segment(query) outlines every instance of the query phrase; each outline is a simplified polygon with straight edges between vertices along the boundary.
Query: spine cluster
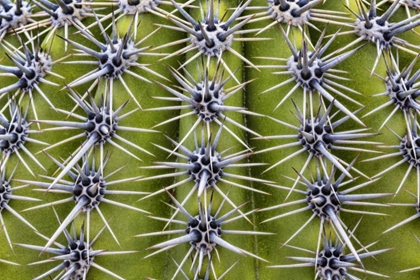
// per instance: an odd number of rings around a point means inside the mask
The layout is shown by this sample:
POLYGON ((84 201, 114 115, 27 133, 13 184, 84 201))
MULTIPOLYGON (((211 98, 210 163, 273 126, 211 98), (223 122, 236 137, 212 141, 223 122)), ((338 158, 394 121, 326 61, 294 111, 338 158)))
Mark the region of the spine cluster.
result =
POLYGON ((403 278, 399 272, 418 279, 417 236, 405 233, 420 215, 420 142, 418 121, 420 86, 419 2, 414 0, 373 1, 296 0, 200 1, 133 1, 35 0, 31 2, 0 0, 0 175, 0 269, 7 279, 31 279, 87 279, 91 277, 129 279, 319 279, 403 278), (382 232, 386 241, 376 244, 382 232), (395 261, 400 256, 413 262, 395 261), (410 208, 413 213, 395 210, 410 208), (314 267, 296 271, 296 267, 314 267))

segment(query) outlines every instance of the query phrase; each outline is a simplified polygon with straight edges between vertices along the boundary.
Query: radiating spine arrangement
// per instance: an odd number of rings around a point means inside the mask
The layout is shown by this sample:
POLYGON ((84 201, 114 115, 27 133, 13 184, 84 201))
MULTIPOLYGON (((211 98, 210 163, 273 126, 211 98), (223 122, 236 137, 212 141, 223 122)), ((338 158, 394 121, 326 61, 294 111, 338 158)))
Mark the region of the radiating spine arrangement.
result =
POLYGON ((287 257, 290 259, 295 260, 302 263, 286 265, 279 265, 269 266, 272 268, 293 268, 309 266, 314 266, 316 271, 316 278, 325 279, 341 279, 345 278, 352 279, 360 279, 353 275, 353 271, 366 274, 367 275, 371 275, 388 278, 388 276, 368 270, 357 268, 355 264, 351 262, 359 258, 365 258, 377 255, 388 251, 391 249, 385 249, 368 252, 362 254, 358 257, 352 254, 343 254, 344 244, 340 243, 338 237, 333 244, 331 236, 329 239, 324 232, 323 237, 323 244, 322 249, 319 253, 299 247, 293 247, 293 248, 315 256, 315 258, 305 257, 287 257))
POLYGON ((420 216, 420 138, 419 133, 420 57, 420 3, 414 0, 371 1, 293 0, 203 1, 117 0, 35 0, 31 2, 0 0, 0 149, 2 153, 0 197, 0 267, 7 280, 20 271, 16 279, 163 279, 314 279, 329 280, 358 279, 363 274, 375 278, 417 277, 418 262, 405 263, 406 258, 417 260, 417 231, 411 222, 420 216), (410 225, 415 237, 398 237, 410 225), (288 257, 295 249, 311 255, 288 257), (101 260, 110 254, 116 261, 101 260), (295 267, 314 267, 296 272, 295 267), (287 263, 286 257, 299 263, 287 263))

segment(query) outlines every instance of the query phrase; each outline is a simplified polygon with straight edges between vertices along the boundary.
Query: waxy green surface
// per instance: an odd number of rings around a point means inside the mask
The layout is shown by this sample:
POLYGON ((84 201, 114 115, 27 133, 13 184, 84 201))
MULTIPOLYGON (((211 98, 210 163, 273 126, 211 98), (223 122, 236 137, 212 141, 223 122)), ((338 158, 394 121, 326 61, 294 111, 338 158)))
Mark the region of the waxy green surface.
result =
MULTIPOLYGON (((305 212, 262 224, 261 221, 289 210, 293 207, 282 209, 256 213, 250 216, 251 224, 242 219, 227 225, 226 229, 253 230, 276 233, 270 236, 224 236, 228 242, 268 260, 269 264, 258 261, 249 256, 240 256, 223 248, 219 248, 220 262, 214 258, 216 273, 220 275, 239 259, 238 263, 224 279, 314 279, 314 268, 288 269, 270 269, 265 266, 292 263, 285 256, 307 256, 299 251, 281 246, 311 215, 305 212)), ((151 219, 144 214, 103 203, 101 209, 122 246, 116 244, 109 232, 105 230, 93 249, 122 250, 138 250, 136 254, 97 257, 95 262, 126 279, 141 279, 145 277, 160 279, 170 279, 177 268, 171 258, 179 263, 190 247, 187 243, 146 259, 142 258, 154 251, 145 249, 176 235, 135 239, 134 235, 162 230, 165 223, 151 219)), ((366 269, 390 276, 394 279, 418 279, 418 271, 402 274, 396 272, 420 265, 417 255, 420 245, 411 233, 419 235, 417 220, 381 236, 381 232, 416 213, 414 207, 351 207, 358 210, 369 210, 388 214, 389 216, 364 216, 354 235, 365 245, 380 240, 372 249, 396 248, 391 251, 363 261, 366 269)), ((239 69, 235 76, 241 81, 256 79, 226 102, 232 106, 245 106, 248 110, 271 116, 298 125, 291 112, 295 110, 290 99, 274 112, 275 106, 294 85, 291 84, 265 94, 259 93, 290 77, 271 74, 272 69, 263 69, 259 72, 245 64, 232 54, 226 54, 225 60, 233 70, 239 69)), ((141 162, 110 146, 104 145, 112 155, 105 172, 111 172, 122 166, 126 167, 109 179, 113 180, 138 176, 151 176, 165 172, 137 167, 152 165, 154 161, 176 161, 174 156, 167 159, 168 154, 154 147, 153 143, 173 149, 173 145, 163 135, 180 140, 196 120, 194 116, 158 128, 162 133, 121 133, 120 135, 151 151, 155 157, 128 148, 141 158, 141 162)), ((364 48, 335 68, 349 71, 344 76, 352 79, 342 83, 363 94, 358 96, 350 92, 350 96, 366 106, 359 117, 387 101, 388 97, 370 97, 384 91, 384 82, 374 75, 369 76, 377 50, 369 43, 364 48)), ((29 263, 44 260, 51 256, 17 246, 9 248, 4 232, 0 232, 0 258, 23 264, 18 267, 0 263, 0 270, 5 279, 31 279, 52 268, 52 264, 24 266, 29 263)), ((298 149, 288 149, 250 156, 250 162, 264 162, 269 166, 232 169, 232 173, 257 177, 289 187, 294 183, 281 175, 296 177, 293 167, 299 170, 305 161, 307 154, 302 154, 265 173, 260 174, 271 165, 298 149)), ((254 58, 261 55, 288 58, 291 54, 277 25, 258 36, 273 39, 259 42, 235 43, 235 49, 257 65, 275 62, 254 58)), ((249 201, 242 211, 267 207, 283 202, 288 192, 260 184, 240 182, 270 193, 265 195, 232 187, 229 196, 237 205, 249 201)), ((126 75, 124 79, 137 96, 144 109, 165 106, 165 102, 151 96, 172 96, 154 83, 147 83, 126 75)), ((174 212, 162 202, 172 203, 165 193, 145 200, 137 201, 141 196, 112 196, 108 197, 149 211, 155 216, 169 218, 174 212)), ((46 242, 7 211, 2 211, 4 222, 13 243, 24 243, 43 246, 46 242)), ((262 135, 289 134, 294 132, 264 117, 246 117, 234 111, 226 114, 262 135)), ((139 110, 122 121, 121 125, 148 128, 184 112, 171 111, 147 112, 139 110)), ((21 213, 43 234, 50 237, 58 226, 53 210, 47 208, 21 213)), ((377 182, 363 189, 360 193, 395 192, 408 167, 404 164, 386 174, 377 182)), ((320 222, 316 219, 289 244, 315 251, 320 222)), ((126 183, 109 187, 109 189, 148 191, 153 192, 174 183, 174 178, 150 181, 126 183)), ((395 158, 369 163, 360 161, 376 155, 363 153, 355 167, 371 177, 400 160, 395 158)), ((75 104, 61 87, 43 86, 42 88, 56 107, 71 110, 75 104)), ((416 177, 412 172, 397 197, 372 201, 386 203, 414 203, 415 199, 404 190, 416 193, 416 177)), ((169 64, 175 67, 186 58, 180 56, 158 62, 159 57, 140 57, 140 63, 152 63, 152 69, 172 80, 166 68, 169 64)), ((157 46, 185 37, 184 33, 162 28, 155 34, 141 45, 157 46)), ((91 66, 60 64, 54 66, 53 71, 66 77, 66 83, 91 70, 91 66)), ((140 16, 138 39, 156 29, 155 23, 171 24, 166 20, 149 14, 140 16)), ((256 151, 282 143, 278 140, 252 140, 253 136, 229 126, 256 151)), ((34 96, 39 119, 65 119, 64 115, 51 110, 46 102, 39 96, 34 96)), ((63 194, 36 192, 30 186, 15 193, 38 198, 45 203, 69 197, 63 194)), ((34 137, 51 144, 76 134, 77 131, 45 131, 34 137)), ((375 132, 394 108, 389 107, 361 120, 375 132)), ((27 159, 35 174, 52 175, 57 167, 41 152, 37 157, 48 171, 44 171, 27 159)), ((68 144, 48 151, 52 156, 65 158, 83 142, 73 141, 68 144)), ((398 145, 398 140, 387 128, 383 128, 378 136, 367 139, 390 145, 398 145)), ((230 154, 244 148, 227 133, 223 131, 223 139, 218 147, 221 151, 234 146, 230 154)), ((397 113, 386 125, 401 136, 406 133, 401 112, 397 113)), ((114 84, 114 105, 120 105, 130 97, 117 80, 114 84)), ((57 37, 51 50, 54 59, 73 52, 71 46, 65 54, 63 41, 57 37)), ((327 51, 330 52, 351 42, 356 36, 339 36, 327 51)), ((360 214, 346 213, 341 215, 342 220, 352 229, 360 219, 360 214)), ((91 217, 91 236, 95 235, 104 224, 96 212, 91 217)), ((317 8, 347 11, 340 1, 330 0, 317 8)), ((12 201, 9 206, 18 211, 39 204, 34 202, 12 201)), ((14 177, 18 179, 34 180, 21 163, 14 177)), ((175 195, 180 202, 190 190, 192 184, 176 188, 175 195)), ((62 220, 74 205, 68 203, 55 207, 62 220)), ((111 277, 93 268, 88 275, 88 279, 107 279, 111 277)), ((119 33, 124 34, 132 17, 126 17, 118 22, 119 33)), ((415 56, 400 52, 400 67, 407 65, 415 56)), ((402 37, 417 45, 420 41, 417 34, 408 31, 402 37)), ((198 213, 195 195, 186 206, 192 215, 198 213)), ((355 121, 349 120, 339 129, 347 130, 361 128, 355 121)), ((346 151, 336 154, 347 161, 353 160, 357 153, 346 151)), ((381 77, 385 76, 386 67, 381 59, 375 71, 381 77)), ((302 109, 302 92, 299 88, 292 98, 302 109)), ((35 153, 44 147, 29 142, 27 148, 35 153)), ((7 85, 17 79, 0 77, 0 87, 7 85)), ((390 19, 395 20, 405 18, 405 10, 401 9, 390 19)), ((8 175, 15 166, 17 159, 13 155, 8 163, 8 175)), ((245 26, 250 29, 265 26, 267 20, 245 26)), ((78 231, 86 216, 81 214, 75 221, 78 231)), ((296 42, 301 41, 301 32, 291 27, 296 42)), ((236 7, 237 1, 223 1, 223 7, 236 7)), ((311 41, 316 42, 320 32, 310 30, 311 41)), ((71 36, 70 39, 95 47, 78 36, 71 36)), ((137 105, 131 99, 124 112, 135 109, 137 105)), ((196 63, 192 62, 186 69, 195 75, 196 63)), ((215 193, 213 210, 221 202, 220 196, 215 193)), ((254 0, 250 6, 266 5, 264 0, 254 0)), ((193 137, 189 137, 184 145, 193 149, 193 137)), ((341 102, 354 110, 358 107, 340 98, 341 102)), ((86 84, 75 88, 81 94, 87 89, 86 84)), ((176 46, 158 51, 170 53, 176 50, 176 46)), ((146 75, 149 79, 170 84, 157 77, 146 75)), ((338 27, 330 25, 327 33, 332 34, 338 27)), ((227 184, 219 184, 225 193, 230 189, 227 184)), ((303 198, 298 195, 290 195, 288 201, 303 198)), ((64 85, 58 78, 52 76, 51 81, 64 85)), ((223 214, 232 208, 225 203, 223 214)), ((194 18, 200 18, 199 11, 193 11, 194 18)), ((212 124, 212 136, 219 126, 212 124)), ((59 236, 58 241, 65 243, 64 236, 59 236)), ((185 220, 185 216, 178 214, 177 219, 185 220)), ((382 149, 367 145, 366 147, 382 151, 382 149)), ((360 177, 355 183, 367 180, 360 177)), ((380 279, 370 275, 367 279, 380 279)), ((9 63, 6 57, 1 63, 9 63)), ((327 233, 333 230, 327 225, 327 233)), ((353 2, 350 8, 357 9, 353 2)), ((325 25, 315 24, 321 29, 325 25)), ((234 85, 234 81, 230 81, 228 86, 234 85)), ((182 228, 178 225, 169 229, 182 228)), ((246 37, 253 38, 253 32, 246 37)), ((36 130, 36 123, 30 127, 36 130)), ((183 279, 179 273, 176 279, 183 279)), ((41 124, 41 129, 49 127, 41 124)), ((14 181, 14 186, 22 185, 14 181)), ((361 247, 354 242, 356 249, 361 247)), ((383 149, 386 153, 392 149, 383 149)), ((39 175, 36 180, 43 180, 39 175)))

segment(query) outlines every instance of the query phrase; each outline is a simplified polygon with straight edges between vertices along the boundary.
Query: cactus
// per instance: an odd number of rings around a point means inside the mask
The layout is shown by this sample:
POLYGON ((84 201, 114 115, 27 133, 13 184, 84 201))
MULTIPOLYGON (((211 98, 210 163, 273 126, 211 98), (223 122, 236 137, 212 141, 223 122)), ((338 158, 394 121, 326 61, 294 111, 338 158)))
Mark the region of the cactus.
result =
POLYGON ((155 0, 102 1, 56 0, 18 1, 0 0, 0 175, 0 270, 3 279, 314 279, 377 279, 388 277, 395 279, 418 279, 418 223, 420 199, 420 179, 418 123, 420 83, 420 28, 419 1, 397 0, 390 1, 332 0, 167 1, 155 0))

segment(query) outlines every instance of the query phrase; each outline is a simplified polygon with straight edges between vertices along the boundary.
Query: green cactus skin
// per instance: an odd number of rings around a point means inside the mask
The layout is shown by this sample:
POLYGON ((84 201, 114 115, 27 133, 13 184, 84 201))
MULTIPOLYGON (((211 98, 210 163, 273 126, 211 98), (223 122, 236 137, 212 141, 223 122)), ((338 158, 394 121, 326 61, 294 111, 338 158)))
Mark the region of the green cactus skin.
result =
MULTIPOLYGON (((311 216, 306 212, 261 224, 263 220, 280 214, 283 209, 253 213, 248 216, 252 224, 242 219, 227 225, 226 229, 233 229, 274 233, 274 235, 252 236, 225 235, 226 241, 269 261, 265 263, 249 256, 241 256, 223 248, 219 248, 220 262, 214 257, 216 274, 220 275, 238 261, 223 279, 314 279, 314 268, 288 269, 273 269, 265 266, 292 263, 286 256, 297 256, 295 249, 280 246, 311 216)), ((172 258, 180 264, 190 245, 183 244, 162 253, 143 259, 155 250, 145 250, 150 246, 168 240, 168 236, 134 238, 135 235, 163 230, 164 223, 150 218, 143 214, 103 203, 101 209, 122 246, 116 244, 109 232, 105 231, 94 248, 105 248, 110 251, 135 250, 139 253, 98 258, 96 262, 126 279, 171 279, 177 268, 172 258)), ((371 250, 390 248, 395 250, 362 261, 366 269, 387 275, 394 279, 418 279, 419 271, 414 271, 399 275, 398 271, 419 266, 418 255, 419 243, 412 233, 419 236, 418 219, 381 236, 382 232, 415 213, 414 207, 401 207, 393 206, 376 208, 359 206, 352 209, 382 212, 390 216, 364 215, 355 233, 363 246, 381 240, 371 250)), ((258 71, 228 52, 223 58, 232 70, 240 69, 235 74, 240 82, 256 79, 229 99, 227 105, 245 107, 249 110, 295 124, 296 120, 290 112, 295 110, 290 99, 273 112, 276 105, 293 86, 292 84, 265 94, 260 93, 289 77, 270 74, 277 69, 262 69, 258 71)), ((113 154, 105 171, 109 172, 125 165, 113 178, 114 180, 138 176, 148 177, 165 174, 168 170, 140 168, 150 166, 157 161, 176 161, 175 155, 167 159, 168 153, 155 147, 152 143, 171 149, 175 148, 164 136, 181 140, 196 120, 196 115, 157 128, 163 133, 138 133, 121 132, 121 136, 150 150, 156 157, 136 153, 142 158, 141 162, 108 145, 106 150, 113 154)), ((376 47, 368 44, 336 68, 347 71, 350 81, 342 81, 343 84, 363 94, 350 96, 366 106, 359 117, 389 100, 387 96, 371 97, 385 90, 383 80, 370 74, 376 55, 376 47)), ((294 183, 283 176, 298 177, 292 168, 300 169, 308 155, 302 154, 264 173, 268 167, 296 150, 291 148, 253 155, 242 162, 267 163, 267 166, 230 169, 231 173, 272 181, 289 187, 294 183)), ((52 268, 51 264, 25 266, 25 264, 44 260, 51 256, 16 246, 12 252, 0 226, 0 258, 23 265, 16 266, 0 262, 0 270, 4 279, 31 279, 52 268)), ((267 37, 273 40, 234 43, 234 49, 256 65, 267 63, 254 57, 268 56, 289 57, 291 53, 277 25, 257 37, 267 37)), ((238 205, 248 202, 241 210, 245 212, 278 204, 286 198, 287 191, 258 183, 231 179, 237 182, 271 194, 266 195, 232 187, 228 197, 238 205)), ((154 96, 170 97, 169 92, 154 83, 146 83, 128 75, 126 82, 139 96, 140 103, 144 109, 173 105, 174 103, 150 98, 154 96)), ((165 203, 174 204, 165 192, 139 202, 137 196, 116 197, 118 201, 153 212, 153 216, 169 218, 173 212, 165 203)), ((229 117, 262 135, 289 134, 293 132, 267 118, 226 112, 229 117)), ((5 210, 2 217, 13 242, 40 245, 45 241, 5 210)), ((125 126, 149 128, 186 111, 139 111, 123 120, 125 126)), ((57 221, 52 208, 46 208, 20 213, 44 235, 51 236, 57 228, 57 221)), ((407 169, 407 165, 401 165, 386 174, 362 193, 394 193, 407 169)), ((140 57, 140 63, 150 63, 152 69, 171 80, 166 86, 178 85, 168 71, 167 66, 177 67, 193 54, 177 56, 159 62, 160 57, 140 57)), ((154 192, 185 178, 163 178, 125 183, 117 189, 154 192)), ((397 162, 399 158, 369 162, 361 162, 377 154, 362 153, 355 167, 371 177, 397 162)), ((288 244, 315 251, 319 228, 319 221, 312 223, 288 244)), ((42 88, 56 108, 71 110, 74 105, 66 90, 43 84, 42 88)), ((373 201, 383 203, 414 203, 415 199, 407 191, 416 194, 416 175, 412 172, 395 199, 385 198, 373 201)), ((173 25, 169 20, 150 14, 141 14, 137 40, 157 29, 156 24, 173 25)), ((185 38, 185 33, 162 28, 143 44, 157 46, 185 38)), ((66 77, 66 83, 91 70, 92 66, 57 63, 52 70, 66 77)), ((278 140, 255 140, 253 135, 230 126, 235 133, 257 151, 283 143, 278 140)), ((40 120, 63 120, 63 115, 51 109, 41 96, 37 95, 33 99, 40 120)), ((76 134, 74 130, 59 130, 33 134, 34 138, 52 144, 76 134)), ((42 152, 35 156, 46 167, 45 172, 24 155, 35 174, 53 176, 57 166, 42 152)), ((64 194, 36 192, 31 185, 16 194, 41 199, 45 203, 67 198, 64 194)), ((394 108, 389 107, 361 119, 374 133, 394 108)), ((47 151, 56 158, 67 158, 84 140, 79 140, 47 151)), ((223 150, 233 147, 227 154, 237 152, 245 148, 228 133, 224 132, 218 149, 223 150)), ((50 55, 56 60, 74 52, 71 47, 65 53, 64 41, 55 36, 50 55)), ((398 112, 386 125, 399 135, 404 135, 405 127, 402 113, 398 112)), ((398 145, 398 139, 384 127, 379 135, 369 140, 381 142, 385 145, 398 145)), ((130 98, 121 84, 117 80, 114 84, 114 107, 130 98)), ((341 1, 327 0, 316 8, 348 12, 341 1)), ((354 35, 338 36, 327 52, 341 48, 355 39, 354 35)), ((39 176, 33 178, 21 164, 13 178, 24 180, 44 180, 39 176)), ((342 212, 341 217, 351 229, 357 224, 361 215, 342 212)), ((91 215, 91 237, 104 226, 97 212, 91 215)), ((11 206, 18 211, 40 204, 33 202, 10 201, 11 206)), ((180 202, 191 189, 192 183, 176 188, 175 196, 180 202)), ((413 32, 406 32, 399 37, 416 45, 420 44, 419 36, 413 32)), ((63 220, 73 206, 68 203, 54 207, 63 220)), ((114 279, 93 268, 88 275, 87 279, 114 279)), ((125 16, 118 21, 118 29, 124 33, 131 20, 131 16, 125 16)), ((379 77, 386 77, 386 66, 382 58, 374 71, 379 77)), ((392 21, 399 21, 408 17, 405 8, 401 7, 392 17, 392 21)), ((412 61, 413 55, 400 52, 400 69, 412 61)), ((185 205, 190 213, 198 213, 196 195, 185 205)), ((245 25, 245 29, 260 28, 267 25, 269 21, 258 21, 245 25)), ((344 151, 336 154, 350 163, 357 153, 344 151)), ((361 128, 359 124, 350 119, 341 129, 345 130, 361 128)), ((15 82, 15 78, 0 76, 0 88, 15 82)), ((0 65, 11 64, 0 45, 0 65)), ((302 37, 299 29, 292 27, 291 30, 298 46, 302 37)), ((152 52, 171 53, 183 47, 178 45, 152 52)), ((300 107, 303 101, 300 88, 292 98, 300 107)), ((319 36, 319 32, 310 27, 308 35, 314 43, 319 36)), ((70 39, 94 47, 86 39, 71 34, 70 39)), ((9 175, 18 160, 13 155, 7 163, 9 175)), ((238 1, 223 0, 223 8, 239 6, 238 1)), ((40 145, 28 143, 26 147, 33 153, 40 151, 40 145)), ((250 6, 266 6, 266 0, 253 0, 250 6)), ((80 228, 86 216, 81 214, 76 220, 76 229, 80 228)), ((12 33, 4 39, 16 46, 18 42, 12 33)), ((196 75, 196 62, 187 65, 188 71, 196 75)), ((81 85, 74 89, 83 94, 90 85, 81 85)), ((330 24, 327 34, 333 34, 340 27, 330 24)), ((201 18, 198 9, 190 9, 194 19, 201 18)), ((137 109, 135 102, 129 101, 126 111, 137 109)), ((192 148, 194 141, 192 135, 183 144, 192 148)), ((218 205, 222 199, 215 191, 213 204, 218 205)), ((191 277, 192 273, 187 269, 192 262, 189 258, 183 269, 191 277)), ((97 97, 104 91, 102 82, 94 93, 97 97)), ((353 103, 342 101, 353 111, 358 108, 353 103)), ((212 136, 216 134, 219 125, 211 124, 212 136)), ((63 85, 63 80, 50 76, 51 81, 63 85)), ((222 182, 219 187, 226 193, 230 187, 222 182)), ((155 76, 146 74, 147 79, 163 82, 155 76)), ((287 201, 301 199, 299 195, 292 194, 287 201)), ((350 9, 357 10, 355 0, 350 0, 350 9)), ((226 202, 222 214, 233 208, 226 202)), ((93 27, 92 32, 99 38, 99 28, 93 27)), ((21 106, 25 109, 29 98, 25 97, 21 106)), ((65 61, 84 59, 79 57, 68 57, 65 61)), ((326 24, 314 23, 321 31, 326 24)), ((7 101, 7 95, 0 99, 2 106, 7 101)), ((172 11, 171 6, 163 5, 163 10, 172 11)), ((100 14, 108 14, 112 10, 108 7, 100 14)), ((64 236, 59 236, 60 243, 65 243, 64 236)), ((254 32, 243 36, 252 39, 254 32)), ((374 148, 387 153, 391 150, 378 148, 374 148)), ((232 79, 226 86, 236 85, 232 79)), ((41 130, 50 127, 41 123, 41 130)), ((12 186, 18 186, 22 183, 14 181, 12 186)), ((333 231, 327 224, 326 233, 333 231)), ((69 34, 77 31, 71 26, 69 34)), ((367 279, 381 279, 369 275, 367 279)), ((215 70, 214 60, 210 72, 215 70)), ((319 99, 314 98, 315 108, 319 99)), ((176 279, 184 279, 180 273, 176 279)), ((64 35, 60 28, 57 34, 64 35)), ((85 24, 90 24, 92 20, 88 19, 85 24)), ((31 109, 30 119, 34 119, 31 109)), ((361 247, 354 242, 356 249, 361 247)), ((414 69, 419 69, 419 62, 414 69)), ((358 277, 365 277, 359 272, 358 277)))

